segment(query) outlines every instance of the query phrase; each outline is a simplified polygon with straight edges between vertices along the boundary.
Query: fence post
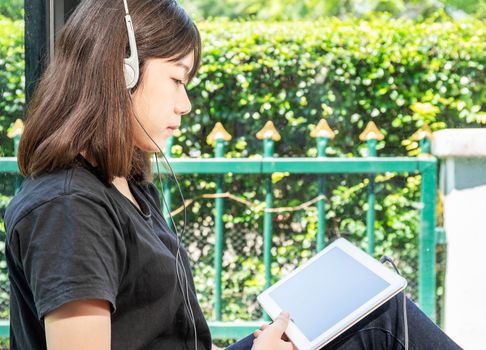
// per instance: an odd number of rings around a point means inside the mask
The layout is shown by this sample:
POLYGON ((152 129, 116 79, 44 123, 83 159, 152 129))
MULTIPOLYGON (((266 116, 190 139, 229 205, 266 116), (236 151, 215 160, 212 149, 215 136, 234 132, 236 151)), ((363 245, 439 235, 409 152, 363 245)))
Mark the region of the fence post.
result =
POLYGON ((412 135, 412 139, 419 142, 420 152, 421 156, 426 155, 430 155, 431 151, 431 144, 432 132, 429 126, 425 125, 419 129, 412 135))
POLYGON ((437 165, 435 161, 428 167, 423 170, 422 175, 421 194, 422 204, 420 230, 419 253, 419 303, 426 314, 435 321, 435 310, 436 307, 435 302, 436 278, 435 265, 436 261, 435 248, 436 244, 435 227, 436 180, 436 173, 437 165))
MULTIPOLYGON (((317 203, 318 217, 317 240, 317 251, 321 251, 325 246, 326 219, 325 208, 325 199, 324 201, 325 190, 324 192, 325 182, 324 175, 319 175, 318 178, 319 182, 318 187, 318 194, 321 198, 317 203)), ((326 158, 326 147, 329 139, 333 139, 335 135, 325 119, 321 119, 314 130, 311 133, 311 137, 316 138, 317 146, 317 156, 320 158, 326 158)))
MULTIPOLYGON (((17 119, 13 124, 10 131, 8 132, 7 137, 13 139, 14 152, 14 156, 17 157, 18 155, 18 150, 20 139, 24 129, 24 124, 22 120, 21 119, 17 119)), ((21 183, 22 183, 22 178, 18 173, 15 177, 15 194, 19 191, 21 183)))
MULTIPOLYGON (((435 215, 436 205, 436 193, 437 161, 429 162, 422 170, 421 193, 421 214, 419 244, 419 303, 421 308, 432 320, 436 321, 436 236, 435 227, 436 219, 435 215)), ((421 149, 421 157, 430 157, 430 140, 432 136, 430 128, 424 126, 411 136, 415 141, 419 141, 421 149)))
MULTIPOLYGON (((369 175, 368 196, 367 228, 368 248, 368 253, 374 255, 375 241, 375 175, 371 174, 369 175)), ((378 140, 383 140, 384 136, 377 127, 374 122, 370 121, 367 125, 364 131, 360 134, 359 139, 367 142, 368 150, 368 157, 377 157, 376 146, 378 140)))
MULTIPOLYGON (((224 175, 216 175, 216 190, 215 207, 216 211, 215 216, 215 256, 214 260, 215 274, 215 293, 214 306, 215 320, 220 321, 222 313, 221 298, 222 300, 222 275, 223 241, 224 232, 223 231, 223 198, 217 195, 223 194, 223 187, 224 175)), ((210 133, 207 138, 207 143, 214 146, 214 150, 215 158, 223 158, 225 141, 231 141, 231 136, 224 128, 222 124, 218 122, 210 133)))
MULTIPOLYGON (((263 253, 264 255, 265 277, 265 289, 271 286, 271 257, 272 235, 272 213, 267 210, 273 207, 273 193, 272 174, 267 174, 265 181, 265 194, 266 210, 264 214, 264 249, 263 253)), ((265 125, 256 135, 258 139, 263 140, 263 148, 264 157, 270 158, 273 157, 274 149, 274 142, 280 140, 281 138, 272 121, 268 121, 265 125)))

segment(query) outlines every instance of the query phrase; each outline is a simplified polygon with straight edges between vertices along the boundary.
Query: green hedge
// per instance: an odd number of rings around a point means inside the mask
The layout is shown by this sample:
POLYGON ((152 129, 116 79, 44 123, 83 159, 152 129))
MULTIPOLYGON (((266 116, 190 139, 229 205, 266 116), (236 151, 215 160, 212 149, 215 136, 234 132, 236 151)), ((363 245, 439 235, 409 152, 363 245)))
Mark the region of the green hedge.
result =
MULTIPOLYGON (((380 17, 370 20, 328 18, 313 22, 295 22, 277 23, 212 21, 199 24, 204 42, 203 66, 189 89, 194 111, 183 119, 182 135, 176 140, 173 149, 175 156, 192 156, 211 157, 213 149, 204 142, 215 123, 219 120, 234 137, 227 147, 227 157, 253 156, 262 153, 262 145, 254 136, 267 120, 273 120, 283 140, 276 144, 276 156, 316 156, 316 148, 308 133, 324 116, 337 134, 327 149, 328 156, 365 155, 366 147, 358 141, 358 135, 369 120, 374 120, 387 137, 378 143, 379 155, 417 155, 417 145, 409 136, 426 122, 435 130, 447 127, 476 127, 484 116, 486 97, 485 81, 486 39, 485 22, 471 20, 458 22, 435 16, 423 23, 380 17)), ((225 222, 226 234, 223 285, 225 319, 258 318, 261 314, 254 297, 263 287, 262 244, 262 216, 236 202, 226 200, 225 222)), ((420 177, 388 174, 377 179, 376 255, 389 254, 399 261, 399 267, 411 281, 410 293, 414 296, 417 262, 418 205, 420 177)), ((333 175, 326 178, 328 194, 327 215, 327 239, 344 236, 366 247, 366 181, 363 175, 333 175)), ((183 238, 194 261, 195 279, 204 311, 211 317, 213 289, 213 201, 200 199, 188 209, 188 225, 183 238)), ((274 253, 279 255, 273 266, 276 278, 288 269, 309 257, 315 247, 316 209, 274 215, 274 253)), ((2 30, 10 29, 0 40, 10 37, 9 45, 0 46, 0 62, 8 62, 8 69, 0 72, 0 87, 10 99, 1 101, 2 154, 11 154, 10 140, 5 139, 5 128, 20 114, 23 107, 23 75, 22 24, 3 21, 2 30), (6 57, 7 48, 16 55, 6 57)), ((275 177, 275 206, 296 206, 317 194, 315 176, 296 176, 278 173, 275 177)), ((261 176, 225 176, 225 190, 258 204, 264 200, 261 176)), ((182 190, 189 199, 215 190, 214 178, 209 176, 183 176, 182 190)), ((444 293, 439 282, 438 295, 444 293)), ((179 204, 174 191, 174 206, 179 204)))
MULTIPOLYGON (((24 74, 24 22, 20 20, 14 21, 0 15, 0 157, 13 155, 13 147, 12 140, 7 137, 7 132, 12 123, 18 118, 22 117, 25 102, 24 87, 25 83, 24 74)), ((4 254, 5 248, 5 231, 3 217, 6 207, 13 193, 13 189, 15 181, 15 177, 5 174, 0 174, 0 281, 0 319, 4 319, 8 318, 9 312, 8 306, 9 294, 9 289, 6 263, 4 254)), ((0 349, 8 349, 8 340, 0 339, 0 349)))
POLYGON ((15 20, 19 20, 23 18, 24 10, 24 0, 0 0, 0 16, 4 16, 15 20))
POLYGON ((429 16, 439 9, 443 9, 453 17, 473 16, 477 18, 486 18, 486 0, 437 0, 433 1, 401 0, 367 0, 353 1, 331 0, 308 0, 304 1, 298 0, 274 0, 270 1, 250 0, 227 0, 223 2, 216 0, 180 0, 181 4, 197 19, 203 18, 226 17, 232 19, 284 20, 311 20, 329 16, 352 17, 360 17, 373 16, 375 12, 386 12, 396 17, 410 17, 419 20, 429 16))
MULTIPOLYGON (((360 154, 360 147, 355 138, 369 120, 374 120, 387 136, 379 145, 382 154, 403 155, 403 141, 425 122, 435 129, 462 126, 478 126, 479 111, 486 109, 485 69, 486 59, 486 33, 483 21, 441 22, 439 17, 417 25, 411 21, 379 18, 370 21, 352 20, 343 21, 331 18, 317 22, 262 23, 209 22, 201 25, 204 40, 204 63, 190 92, 195 110, 182 132, 195 143, 184 147, 185 154, 192 149, 206 153, 210 151, 200 134, 206 135, 216 121, 221 121, 232 135, 251 139, 267 120, 272 120, 284 136, 277 152, 287 155, 313 155, 312 142, 308 135, 311 128, 324 115, 338 134, 329 151, 332 155, 360 154), (439 109, 439 113, 413 113, 411 106, 417 102, 430 103, 439 109), (333 111, 327 116, 328 106, 333 111)), ((254 152, 259 146, 253 142, 249 145, 249 152, 254 152)), ((232 149, 237 149, 237 143, 233 143, 232 149)))
POLYGON ((22 116, 25 102, 24 88, 25 84, 24 71, 25 67, 24 52, 24 22, 20 20, 16 21, 0 16, 0 156, 12 155, 13 149, 12 142, 7 137, 7 130, 14 121, 22 116))

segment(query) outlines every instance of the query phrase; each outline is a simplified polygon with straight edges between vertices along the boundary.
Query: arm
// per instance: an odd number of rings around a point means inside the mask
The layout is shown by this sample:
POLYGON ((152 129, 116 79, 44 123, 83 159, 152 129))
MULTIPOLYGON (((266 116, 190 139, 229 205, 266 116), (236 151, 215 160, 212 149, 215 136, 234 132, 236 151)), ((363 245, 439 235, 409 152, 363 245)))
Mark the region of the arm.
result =
POLYGON ((111 346, 111 323, 110 306, 108 302, 104 300, 80 300, 67 303, 56 309, 48 313, 45 317, 45 328, 47 344, 47 349, 52 350, 64 349, 81 350, 89 349, 92 350, 109 350, 111 346))

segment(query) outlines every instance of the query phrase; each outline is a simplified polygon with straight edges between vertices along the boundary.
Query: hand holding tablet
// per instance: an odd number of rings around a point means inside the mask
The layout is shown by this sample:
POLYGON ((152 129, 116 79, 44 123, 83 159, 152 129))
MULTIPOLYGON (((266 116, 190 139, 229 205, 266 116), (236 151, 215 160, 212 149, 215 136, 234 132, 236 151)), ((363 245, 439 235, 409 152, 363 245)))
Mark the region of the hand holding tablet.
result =
POLYGON ((281 312, 275 320, 271 325, 264 325, 263 330, 259 330, 254 333, 255 336, 254 343, 252 350, 296 350, 296 347, 288 340, 282 339, 287 337, 284 334, 288 326, 289 320, 289 314, 285 312, 281 312))
POLYGON ((405 288, 407 282, 402 277, 388 269, 370 256, 344 239, 339 239, 257 297, 259 302, 274 321, 282 310, 290 313, 290 320, 287 327, 286 334, 299 350, 312 350, 317 349, 325 345, 405 288))

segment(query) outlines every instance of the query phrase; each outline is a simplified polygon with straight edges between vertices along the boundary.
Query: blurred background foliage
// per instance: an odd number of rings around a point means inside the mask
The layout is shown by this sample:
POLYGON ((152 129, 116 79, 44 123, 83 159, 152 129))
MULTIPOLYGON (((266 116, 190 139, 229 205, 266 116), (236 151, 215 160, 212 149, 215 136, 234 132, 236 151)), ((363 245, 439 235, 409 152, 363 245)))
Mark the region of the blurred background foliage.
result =
MULTIPOLYGON (((181 0, 179 1, 195 20, 199 20, 217 17, 226 17, 232 19, 286 20, 305 19, 309 20, 329 16, 350 17, 371 16, 378 12, 386 12, 396 17, 403 16, 421 20, 431 15, 438 10, 442 9, 451 16, 455 18, 460 18, 472 16, 478 18, 486 18, 486 0, 268 0, 264 1, 260 0, 181 0)), ((0 0, 0 15, 13 19, 21 19, 23 15, 24 0, 0 0)))
POLYGON ((438 10, 443 10, 454 18, 461 18, 471 16, 483 19, 486 15, 486 0, 269 0, 265 1, 257 0, 228 0, 224 1, 218 0, 180 0, 184 7, 197 19, 204 19, 216 17, 226 17, 232 19, 241 19, 278 20, 315 19, 328 16, 351 17, 365 17, 372 16, 377 12, 386 12, 396 17, 407 17, 421 20, 431 15, 438 10))
MULTIPOLYGON (((199 74, 189 87, 193 108, 190 116, 183 119, 182 133, 174 142, 173 157, 212 157, 212 148, 204 142, 215 123, 219 120, 234 138, 226 147, 226 157, 256 157, 262 154, 263 145, 254 136, 267 120, 273 120, 283 139, 275 145, 276 157, 315 157, 317 153, 314 140, 308 134, 321 118, 326 118, 337 135, 327 146, 328 157, 366 156, 366 146, 356 139, 368 121, 374 120, 385 135, 385 140, 377 143, 380 156, 417 156, 418 144, 409 137, 425 123, 435 130, 450 127, 476 127, 486 120, 486 36, 483 1, 313 1, 243 1, 187 0, 182 3, 197 19, 204 43, 203 62, 199 74)), ((223 290, 225 319, 254 319, 262 315, 254 298, 263 288, 262 240, 263 214, 233 201, 226 200, 223 290)), ((414 174, 384 174, 377 177, 376 256, 391 255, 410 282, 409 295, 416 297, 420 177, 414 174)), ((0 1, 0 156, 13 156, 13 145, 5 135, 13 121, 22 116, 25 108, 24 83, 24 31, 22 1, 0 1)), ((364 248, 366 244, 367 179, 365 175, 332 175, 326 177, 327 197, 327 239, 344 236, 364 248)), ((198 199, 188 209, 188 226, 182 238, 194 262, 195 280, 201 303, 207 316, 212 317, 214 240, 213 201, 198 199)), ((314 254, 317 225, 316 208, 311 207, 305 210, 279 213, 274 216, 273 272, 275 279, 314 254)), ((317 196, 316 177, 274 174, 275 207, 295 206, 317 196)), ((256 204, 264 203, 263 177, 228 174, 225 178, 225 190, 256 204)), ((214 176, 181 176, 185 197, 196 198, 215 189, 214 176)), ((4 239, 3 212, 14 191, 16 176, 0 174, 0 234, 4 239)), ((0 283, 0 319, 8 317, 8 283, 0 283)), ((443 285, 440 281, 443 261, 439 258, 437 269, 439 273, 438 296, 443 296, 443 285)), ((0 282, 7 281, 5 261, 0 259, 0 282)), ((174 191, 174 207, 181 204, 174 191)), ((182 226, 181 216, 176 216, 177 223, 182 226)), ((439 304, 437 320, 441 321, 439 304)))
POLYGON ((0 146, 0 156, 13 155, 13 145, 10 139, 7 138, 7 131, 11 124, 18 118, 22 118, 25 105, 25 93, 24 89, 25 83, 24 69, 25 65, 24 50, 24 22, 21 20, 12 20, 0 15, 0 146))
POLYGON ((22 19, 23 18, 24 10, 24 0, 0 0, 0 15, 7 17, 14 20, 22 19))

